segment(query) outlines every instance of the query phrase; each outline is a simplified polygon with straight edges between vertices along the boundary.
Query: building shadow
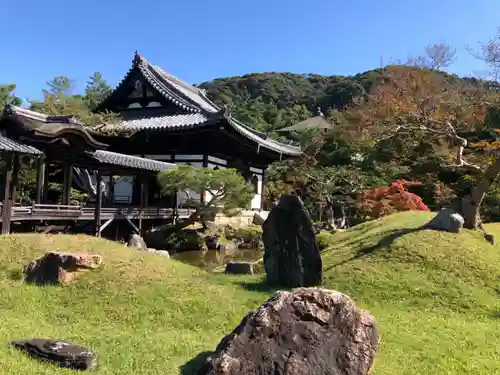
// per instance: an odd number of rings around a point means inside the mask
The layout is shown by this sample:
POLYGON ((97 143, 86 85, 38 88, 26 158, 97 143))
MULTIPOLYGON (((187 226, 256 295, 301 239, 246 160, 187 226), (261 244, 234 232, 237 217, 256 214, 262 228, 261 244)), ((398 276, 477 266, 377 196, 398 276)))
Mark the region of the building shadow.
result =
POLYGON ((179 368, 180 372, 180 375, 194 375, 203 374, 206 366, 207 366, 207 361, 210 356, 213 352, 206 351, 200 353, 190 360, 184 364, 179 368))
POLYGON ((359 259, 374 253, 384 248, 390 247, 397 239, 411 233, 417 232, 426 229, 425 225, 420 227, 412 228, 400 230, 394 230, 390 232, 381 239, 376 243, 372 245, 363 247, 358 250, 355 255, 347 259, 340 262, 334 264, 324 270, 325 273, 334 268, 355 260, 359 259))

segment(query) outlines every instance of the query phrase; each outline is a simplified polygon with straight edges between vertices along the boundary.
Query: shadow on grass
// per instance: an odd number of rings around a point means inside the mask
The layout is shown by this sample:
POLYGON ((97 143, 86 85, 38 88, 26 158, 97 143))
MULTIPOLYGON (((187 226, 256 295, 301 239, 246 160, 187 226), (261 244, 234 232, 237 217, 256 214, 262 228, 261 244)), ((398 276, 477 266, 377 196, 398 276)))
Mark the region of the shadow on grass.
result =
POLYGON ((262 278, 253 282, 237 282, 236 284, 243 288, 243 289, 254 292, 262 292, 267 293, 271 292, 272 293, 278 291, 278 286, 269 284, 266 278, 262 278))
POLYGON ((0 266, 0 277, 4 277, 7 279, 14 281, 19 281, 23 280, 24 276, 23 275, 23 270, 20 268, 13 269, 12 267, 8 266, 0 266))
POLYGON ((212 353, 212 352, 205 351, 200 353, 180 367, 179 369, 181 375, 193 375, 202 374, 205 367, 208 359, 212 353))
POLYGON ((420 231, 426 229, 425 225, 420 227, 398 230, 391 231, 376 243, 372 245, 363 247, 357 251, 355 255, 347 259, 340 262, 334 264, 323 270, 326 272, 336 267, 371 254, 374 253, 383 248, 389 247, 399 238, 408 234, 420 231))

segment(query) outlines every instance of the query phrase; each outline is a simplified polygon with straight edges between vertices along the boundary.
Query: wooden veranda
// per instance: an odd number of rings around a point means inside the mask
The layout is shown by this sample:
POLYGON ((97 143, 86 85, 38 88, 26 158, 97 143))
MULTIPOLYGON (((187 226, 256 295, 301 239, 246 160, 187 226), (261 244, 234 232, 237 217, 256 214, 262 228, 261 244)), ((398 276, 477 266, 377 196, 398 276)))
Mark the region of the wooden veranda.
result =
POLYGON ((136 232, 141 232, 143 220, 173 220, 190 215, 189 209, 177 209, 176 204, 169 207, 148 207, 148 183, 149 177, 161 171, 175 168, 175 164, 106 151, 106 145, 96 141, 81 124, 76 123, 72 118, 59 116, 48 116, 18 108, 8 108, 0 120, 0 149, 4 163, 2 178, 2 200, 0 211, 3 235, 11 232, 11 222, 39 223, 94 222, 94 233, 99 236, 104 228, 115 220, 126 220, 136 232), (122 173, 135 176, 140 182, 139 205, 103 205, 102 174, 113 175, 122 173), (36 199, 29 205, 16 205, 16 196, 19 180, 19 173, 23 156, 36 157, 36 199), (74 168, 91 172, 95 178, 93 202, 84 207, 70 204, 70 193, 72 188, 74 168), (47 170, 49 165, 57 165, 62 171, 62 193, 61 204, 48 204, 47 195, 49 182, 47 170))

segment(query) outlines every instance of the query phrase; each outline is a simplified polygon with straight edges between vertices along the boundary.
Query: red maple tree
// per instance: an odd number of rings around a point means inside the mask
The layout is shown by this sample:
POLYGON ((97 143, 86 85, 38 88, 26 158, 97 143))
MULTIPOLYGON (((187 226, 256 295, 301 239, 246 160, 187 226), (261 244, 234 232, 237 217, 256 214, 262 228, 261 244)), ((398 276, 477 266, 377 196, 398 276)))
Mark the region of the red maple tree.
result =
POLYGON ((429 208, 423 203, 422 198, 415 194, 408 191, 408 186, 421 183, 419 181, 397 180, 386 187, 380 187, 364 191, 359 198, 358 203, 358 212, 361 214, 371 218, 377 218, 397 212, 410 210, 425 211, 429 211, 429 208))

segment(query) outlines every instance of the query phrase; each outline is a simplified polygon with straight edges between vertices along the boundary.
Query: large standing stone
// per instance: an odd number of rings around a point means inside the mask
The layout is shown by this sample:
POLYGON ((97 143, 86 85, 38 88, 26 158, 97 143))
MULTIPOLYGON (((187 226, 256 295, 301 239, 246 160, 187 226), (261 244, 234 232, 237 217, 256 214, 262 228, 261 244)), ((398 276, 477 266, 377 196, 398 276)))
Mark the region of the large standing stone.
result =
POLYGON ((454 233, 459 233, 463 226, 464 222, 464 218, 459 214, 452 210, 447 208, 443 208, 438 212, 436 216, 431 219, 425 226, 426 228, 444 231, 454 233))
POLYGON ((279 292, 256 311, 248 314, 234 331, 222 340, 203 368, 199 370, 198 375, 366 375, 371 368, 379 345, 380 338, 374 318, 367 312, 358 309, 349 297, 339 292, 314 288, 300 288, 287 292, 279 292))
POLYGON ((15 341, 11 342, 11 345, 16 348, 22 350, 34 358, 57 363, 60 367, 78 370, 94 370, 97 365, 97 361, 94 355, 89 350, 62 340, 43 339, 35 338, 36 339, 15 341))
POLYGON ((263 225, 263 239, 265 251, 264 258, 264 264, 268 282, 271 284, 289 287, 314 286, 322 283, 322 262, 312 222, 307 211, 299 197, 292 195, 288 195, 281 198, 278 205, 272 209, 263 225))
POLYGON ((50 284, 68 284, 73 280, 77 272, 81 270, 98 268, 102 263, 102 258, 100 255, 86 254, 74 254, 66 253, 52 252, 46 254, 42 257, 29 263, 24 269, 25 281, 29 283, 33 283, 41 285, 50 284))

